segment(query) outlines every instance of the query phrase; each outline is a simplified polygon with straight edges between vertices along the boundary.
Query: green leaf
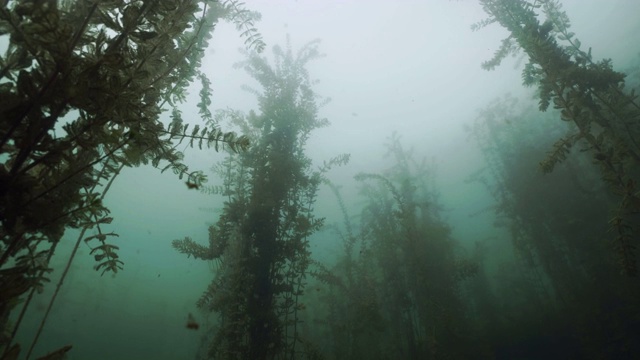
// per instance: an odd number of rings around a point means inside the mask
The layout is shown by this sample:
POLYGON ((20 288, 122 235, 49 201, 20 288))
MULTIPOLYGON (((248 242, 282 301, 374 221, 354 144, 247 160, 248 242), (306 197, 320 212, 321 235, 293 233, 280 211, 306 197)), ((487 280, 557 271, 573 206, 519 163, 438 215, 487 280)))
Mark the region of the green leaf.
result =
POLYGON ((137 6, 133 5, 129 5, 124 11, 123 18, 123 24, 125 28, 130 29, 134 27, 138 21, 138 17, 140 16, 140 10, 137 6))

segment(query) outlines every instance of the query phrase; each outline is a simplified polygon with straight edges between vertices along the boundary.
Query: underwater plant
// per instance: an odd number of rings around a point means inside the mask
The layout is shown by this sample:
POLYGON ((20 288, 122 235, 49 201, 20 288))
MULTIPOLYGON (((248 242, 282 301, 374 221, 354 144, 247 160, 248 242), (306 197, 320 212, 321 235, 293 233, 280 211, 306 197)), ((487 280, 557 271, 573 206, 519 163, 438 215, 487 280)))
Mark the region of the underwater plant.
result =
POLYGON ((400 138, 394 134, 387 144, 388 154, 395 159, 395 165, 383 174, 358 174, 355 179, 363 183, 363 191, 369 202, 362 212, 362 227, 369 229, 366 235, 380 272, 381 305, 383 316, 389 323, 388 333, 392 336, 392 342, 402 357, 414 359, 447 357, 464 358, 470 355, 474 345, 467 337, 467 319, 459 292, 460 284, 465 278, 474 276, 473 263, 463 257, 456 242, 451 235, 451 228, 440 216, 442 209, 438 199, 438 190, 434 183, 435 171, 434 165, 424 161, 418 161, 401 145, 400 138))
POLYGON ((482 64, 483 68, 490 70, 496 67, 507 55, 522 51, 528 59, 522 73, 523 84, 527 86, 537 86, 540 111, 546 111, 550 105, 559 110, 561 120, 573 125, 570 131, 553 145, 546 159, 539 163, 544 174, 553 171, 557 164, 565 160, 576 143, 584 145, 581 150, 591 154, 594 163, 599 167, 602 179, 608 184, 609 188, 619 199, 608 222, 613 236, 613 244, 623 273, 630 276, 637 276, 636 244, 634 239, 637 235, 636 225, 640 218, 640 193, 638 189, 640 178, 640 144, 638 140, 640 133, 640 107, 634 89, 625 90, 625 74, 614 70, 610 59, 595 61, 592 57, 590 48, 586 51, 581 48, 581 43, 571 31, 569 18, 557 0, 526 1, 522 0, 481 0, 482 5, 489 18, 475 25, 474 30, 496 22, 510 32, 492 59, 482 64), (545 17, 544 21, 538 20, 541 15, 545 17))
POLYGON ((554 142, 553 134, 562 134, 570 125, 557 122, 557 114, 551 111, 543 117, 528 106, 519 106, 514 98, 509 96, 494 101, 481 111, 470 131, 477 142, 485 159, 484 168, 472 175, 472 180, 481 182, 493 198, 494 226, 502 229, 503 235, 493 241, 496 248, 513 250, 513 256, 491 260, 500 264, 495 271, 494 301, 502 316, 497 318, 488 303, 490 297, 485 285, 475 279, 468 298, 483 309, 474 314, 478 325, 487 329, 487 323, 493 324, 490 344, 494 351, 511 353, 510 358, 523 357, 514 353, 530 351, 534 341, 548 341, 552 343, 545 351, 536 350, 540 358, 585 358, 587 353, 596 358, 628 358, 626 354, 636 354, 640 350, 633 340, 640 332, 637 300, 640 295, 635 279, 620 275, 614 256, 605 256, 609 244, 601 240, 607 237, 607 224, 601 220, 608 215, 607 209, 616 199, 606 192, 608 186, 600 177, 599 170, 593 167, 591 157, 585 153, 576 154, 559 164, 551 175, 541 174, 534 164, 554 142), (506 243, 498 243, 503 238, 506 243))
POLYGON ((415 359, 438 358, 470 358, 477 344, 469 338, 468 323, 460 292, 462 282, 478 273, 478 267, 472 259, 465 258, 451 235, 449 226, 440 217, 441 206, 438 201, 438 192, 434 182, 435 171, 433 164, 416 161, 410 153, 402 147, 399 136, 394 133, 387 144, 388 155, 395 160, 392 167, 382 173, 359 173, 355 178, 361 184, 361 194, 365 201, 361 210, 359 232, 354 232, 343 201, 336 187, 332 187, 344 216, 344 230, 338 232, 343 244, 344 253, 332 267, 317 263, 312 275, 329 289, 323 298, 326 304, 326 324, 330 341, 325 345, 331 349, 331 355, 338 359, 367 358, 398 358, 415 359))
POLYGON ((299 332, 300 312, 306 309, 300 298, 305 293, 307 268, 311 262, 308 237, 322 226, 323 220, 312 215, 316 193, 326 171, 332 166, 346 163, 348 156, 340 156, 326 163, 318 170, 312 170, 312 161, 305 156, 304 146, 312 130, 328 124, 327 120, 318 117, 317 96, 312 89, 312 83, 306 68, 308 62, 319 57, 318 42, 313 41, 294 53, 288 41, 286 48, 273 47, 274 63, 254 52, 247 54, 247 60, 240 64, 260 85, 260 89, 250 89, 258 98, 259 112, 252 111, 247 115, 223 112, 250 137, 253 145, 247 152, 230 155, 228 159, 214 168, 225 185, 202 188, 204 193, 226 196, 223 212, 215 224, 209 227, 209 244, 205 247, 188 238, 172 241, 173 248, 195 258, 215 261, 216 269, 211 283, 197 303, 203 311, 215 313, 217 318, 212 337, 206 339, 207 357, 218 359, 279 359, 302 358, 307 351, 299 332))
MULTIPOLYGON (((8 40, 8 45, 0 60, 0 285, 0 351, 15 353, 18 345, 10 346, 20 321, 11 329, 7 328, 9 313, 30 290, 23 308, 23 314, 34 291, 40 289, 47 278, 49 261, 66 228, 81 229, 77 245, 83 240, 92 248, 91 253, 97 262, 96 270, 116 272, 124 265, 117 255, 117 247, 107 241, 117 234, 103 230, 112 220, 102 201, 113 180, 123 168, 149 164, 164 171, 169 169, 190 186, 199 187, 206 179, 201 171, 193 171, 182 161, 183 155, 174 145, 187 138, 191 146, 228 147, 234 150, 245 150, 249 144, 246 137, 223 131, 217 126, 196 126, 189 130, 180 117, 177 104, 186 101, 185 89, 197 77, 206 85, 206 77, 198 70, 213 29, 218 19, 231 19, 243 32, 250 47, 260 50, 265 46, 252 24, 257 17, 236 1, 74 1, 3 1, 0 9, 0 36, 8 40), (173 107, 173 120, 167 127, 160 119, 169 106, 173 107), (94 235, 83 235, 90 230, 97 230, 94 235)), ((206 119, 205 107, 210 101, 210 93, 204 86, 200 106, 202 116, 206 119)))
POLYGON ((327 181, 328 185, 336 197, 343 219, 343 228, 334 227, 335 232, 342 242, 342 254, 331 267, 319 261, 313 261, 311 274, 318 283, 316 291, 324 290, 319 300, 324 304, 321 311, 315 310, 325 317, 313 319, 318 325, 313 330, 315 337, 324 340, 316 345, 329 349, 324 352, 334 359, 371 358, 382 355, 385 325, 379 302, 378 280, 375 275, 376 271, 375 259, 370 254, 365 237, 355 233, 339 187, 327 181))

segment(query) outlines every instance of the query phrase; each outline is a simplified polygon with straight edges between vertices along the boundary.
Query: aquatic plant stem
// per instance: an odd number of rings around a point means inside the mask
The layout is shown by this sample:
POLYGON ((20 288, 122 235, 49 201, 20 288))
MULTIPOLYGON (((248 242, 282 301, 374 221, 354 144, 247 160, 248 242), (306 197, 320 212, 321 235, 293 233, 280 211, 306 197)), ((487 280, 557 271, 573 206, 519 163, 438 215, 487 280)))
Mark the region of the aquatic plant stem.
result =
MULTIPOLYGON (((38 340, 52 308, 56 298, 67 274, 74 259, 80 244, 85 234, 89 227, 84 227, 80 233, 77 239, 71 254, 63 272, 56 286, 56 288, 50 300, 45 313, 43 317, 25 359, 28 360, 38 340)), ((100 199, 103 200, 110 187, 125 165, 121 164, 103 190, 100 199)), ((29 304, 25 304, 26 307, 29 304)))

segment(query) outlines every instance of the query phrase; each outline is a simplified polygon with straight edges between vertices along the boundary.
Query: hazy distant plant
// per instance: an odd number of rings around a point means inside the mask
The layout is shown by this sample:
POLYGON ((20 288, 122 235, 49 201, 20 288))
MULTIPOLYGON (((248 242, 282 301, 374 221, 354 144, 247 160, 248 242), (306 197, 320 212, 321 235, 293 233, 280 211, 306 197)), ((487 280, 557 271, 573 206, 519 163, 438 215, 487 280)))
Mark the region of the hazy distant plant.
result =
MULTIPOLYGON (((124 168, 148 164, 173 172, 190 187, 199 187, 206 180, 202 172, 190 170, 182 160, 183 154, 176 150, 176 142, 187 139, 191 146, 228 146, 236 151, 248 148, 248 139, 223 132, 216 126, 195 126, 190 130, 182 123, 179 110, 174 107, 172 123, 166 127, 159 119, 168 106, 185 100, 187 86, 198 76, 203 83, 201 110, 210 103, 206 77, 198 69, 215 24, 221 18, 229 18, 242 28, 250 46, 259 50, 265 45, 251 24, 256 17, 235 2, 193 1, 115 1, 4 1, 0 9, 0 34, 9 44, 0 62, 0 150, 2 154, 0 168, 0 326, 5 329, 9 312, 28 289, 39 289, 50 270, 48 263, 66 228, 79 228, 82 234, 77 243, 83 240, 90 246, 99 271, 117 271, 124 263, 118 258, 116 246, 109 243, 109 237, 118 235, 104 229, 112 220, 102 200, 114 178, 124 168), (84 237, 86 230, 97 230, 95 234, 84 237)), ((15 355, 19 350, 16 345, 10 349, 3 330, 0 348, 15 355)))
POLYGON ((640 134, 640 105, 633 89, 629 91, 625 90, 624 74, 613 70, 611 60, 593 61, 590 48, 585 52, 581 47, 581 43, 570 30, 570 21, 557 0, 526 1, 522 0, 481 0, 482 6, 490 17, 473 28, 478 28, 497 22, 510 33, 492 59, 482 64, 485 69, 494 69, 506 56, 521 50, 529 60, 522 73, 523 83, 528 86, 538 86, 539 109, 544 112, 551 104, 560 111, 560 119, 574 124, 572 130, 554 144, 546 159, 539 164, 545 173, 551 172, 558 163, 566 159, 571 149, 578 143, 585 144, 581 150, 592 154, 593 162, 600 167, 602 178, 620 199, 609 221, 614 238, 614 246, 624 273, 633 277, 637 274, 636 247, 634 236, 638 236, 634 226, 639 220, 640 206, 639 180, 640 148, 638 141, 640 134), (544 15, 545 21, 537 20, 544 15))
POLYGON ((342 253, 331 266, 315 261, 311 275, 326 289, 320 297, 326 308, 326 313, 315 311, 325 316, 320 321, 326 328, 326 336, 320 336, 319 329, 314 329, 317 337, 324 339, 317 344, 329 349, 326 355, 336 359, 343 359, 383 357, 385 352, 385 322, 380 304, 380 283, 377 277, 377 265, 372 255, 364 233, 360 234, 354 232, 348 211, 338 186, 327 182, 335 196, 342 214, 343 228, 335 227, 335 232, 342 242, 342 253))
POLYGON ((396 160, 396 164, 384 174, 359 174, 355 179, 362 181, 369 204, 363 209, 362 226, 369 229, 367 235, 370 243, 371 253, 380 269, 382 297, 380 301, 384 317, 390 322, 388 330, 395 344, 401 344, 401 354, 408 358, 448 357, 461 357, 472 347, 471 343, 460 344, 460 340, 465 337, 466 322, 461 300, 458 296, 459 281, 473 274, 474 270, 467 272, 463 269, 464 264, 456 250, 456 242, 450 237, 450 228, 440 217, 440 207, 437 188, 433 182, 436 170, 426 162, 418 162, 401 145, 399 137, 392 136, 387 145, 388 153, 396 160))
POLYGON ((331 354, 337 358, 359 358, 392 357, 409 359, 462 357, 475 347, 472 341, 464 341, 468 330, 463 306, 458 292, 460 283, 478 272, 477 264, 460 256, 456 243, 451 237, 449 227, 440 217, 437 188, 434 184, 434 168, 426 162, 416 162, 410 152, 402 148, 399 136, 394 134, 387 145, 388 154, 395 160, 392 167, 383 173, 362 173, 355 176, 356 180, 360 182, 365 203, 361 210, 360 231, 354 234, 341 197, 338 193, 338 204, 343 209, 345 229, 338 232, 342 240, 344 252, 333 267, 322 265, 312 274, 331 289, 324 297, 328 311, 325 323, 329 327, 331 354))
MULTIPOLYGON (((477 142, 485 159, 483 169, 473 174, 471 179, 482 183, 492 195, 494 200, 495 226, 503 228, 514 250, 515 260, 500 260, 500 267, 495 271, 494 300, 502 316, 498 325, 492 327, 491 344, 496 351, 527 352, 523 338, 533 339, 552 338, 556 344, 537 357, 561 357, 560 353, 572 353, 567 358, 581 358, 587 343, 591 354, 600 358, 621 358, 626 351, 639 350, 630 340, 637 331, 632 324, 637 322, 639 289, 633 283, 635 279, 619 276, 619 268, 612 257, 605 256, 608 244, 601 239, 607 235, 607 226, 601 219, 607 216, 607 208, 613 200, 606 191, 607 185, 599 178, 599 171, 591 166, 591 158, 586 154, 576 154, 556 167, 553 174, 543 176, 535 167, 535 162, 553 142, 554 135, 565 132, 568 125, 557 122, 553 113, 541 115, 527 107, 519 107, 515 99, 507 97, 493 102, 480 111, 470 131, 477 142), (628 350, 609 346, 614 340, 628 350), (615 302, 615 307, 601 311, 615 302)), ((496 323, 495 315, 487 304, 487 291, 472 279, 469 298, 484 308, 474 316, 480 324, 496 323)), ((511 359, 523 356, 511 354, 511 359)))

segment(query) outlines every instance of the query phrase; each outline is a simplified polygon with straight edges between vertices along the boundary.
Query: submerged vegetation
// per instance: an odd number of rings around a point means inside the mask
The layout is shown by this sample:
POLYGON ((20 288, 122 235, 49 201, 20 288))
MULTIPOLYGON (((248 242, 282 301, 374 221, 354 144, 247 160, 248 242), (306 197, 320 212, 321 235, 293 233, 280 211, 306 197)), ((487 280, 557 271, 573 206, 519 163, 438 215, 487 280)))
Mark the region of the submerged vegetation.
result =
POLYGON ((311 162, 304 152, 304 147, 311 131, 327 124, 326 120, 318 117, 317 95, 313 92, 305 65, 320 55, 315 41, 294 53, 288 43, 286 48, 274 47, 274 66, 256 53, 251 53, 242 65, 262 88, 250 90, 259 98, 260 110, 246 115, 234 113, 233 122, 249 134, 254 145, 249 151, 241 154, 231 154, 227 160, 216 167, 224 182, 223 187, 202 189, 208 193, 219 193, 227 198, 222 214, 215 225, 209 227, 209 246, 199 245, 189 238, 173 241, 174 248, 195 258, 217 261, 217 270, 211 283, 197 303, 202 310, 216 312, 219 321, 206 345, 207 358, 242 359, 270 359, 301 358, 308 355, 298 329, 301 311, 306 309, 300 298, 305 294, 307 269, 310 263, 309 236, 321 227, 323 220, 313 216, 313 207, 324 172, 334 165, 345 163, 349 156, 340 156, 327 163, 318 171, 311 171, 311 162))
MULTIPOLYGON (((433 188, 434 171, 426 162, 416 163, 412 156, 402 148, 399 138, 394 135, 387 146, 388 152, 395 160, 395 165, 385 174, 358 174, 355 179, 362 183, 362 193, 366 200, 361 216, 360 233, 355 233, 345 209, 345 229, 339 232, 343 242, 344 253, 332 269, 320 265, 314 275, 320 282, 329 286, 329 293, 324 298, 329 313, 322 324, 326 325, 332 357, 338 359, 369 358, 403 358, 416 359, 439 358, 470 358, 473 353, 473 343, 460 291, 463 282, 476 274, 477 264, 461 254, 461 249, 451 237, 449 227, 440 217, 441 207, 437 200, 437 189, 433 188)), ((341 195, 334 186, 339 202, 343 204, 341 195)))
MULTIPOLYGON (((608 242, 609 232, 605 219, 609 215, 608 208, 618 200, 607 192, 608 187, 593 167, 591 158, 586 152, 575 154, 557 166, 553 173, 545 175, 532 165, 545 154, 554 141, 549 135, 565 133, 569 125, 557 123, 554 112, 541 118, 533 109, 523 108, 514 98, 506 97, 491 104, 482 110, 470 132, 482 149, 487 166, 472 175, 469 180, 483 184, 494 198, 495 226, 504 229, 506 241, 502 246, 512 248, 515 257, 501 260, 495 275, 499 283, 492 286, 494 290, 486 289, 486 280, 473 286, 471 296, 472 302, 483 301, 482 309, 475 316, 479 324, 488 331, 492 344, 503 358, 520 358, 533 355, 542 358, 632 358, 639 352, 633 335, 640 332, 637 300, 640 294, 636 279, 620 275, 619 266, 608 242)), ((472 284, 482 279, 471 279, 472 284)))
POLYGON ((543 0, 534 2, 502 0, 482 0, 482 5, 490 17, 476 27, 496 22, 509 31, 510 36, 503 41, 494 58, 482 64, 485 69, 493 69, 509 54, 522 51, 528 60, 521 75, 525 86, 538 86, 539 110, 546 111, 551 104, 560 112, 560 119, 573 125, 551 147, 549 154, 540 164, 542 171, 548 173, 569 156, 570 149, 581 145, 581 150, 590 154, 600 170, 602 178, 619 199, 608 221, 622 271, 631 276, 637 276, 636 246, 633 239, 639 232, 633 226, 640 221, 640 197, 638 187, 640 179, 640 148, 637 139, 640 135, 640 105, 636 100, 635 89, 625 89, 625 74, 613 70, 611 60, 596 61, 592 59, 591 48, 586 51, 581 48, 581 43, 570 29, 569 19, 557 0, 543 0), (546 17, 544 21, 539 21, 537 11, 546 17))
MULTIPOLYGON (((71 227, 82 231, 75 248, 84 240, 90 247, 100 272, 118 272, 124 264, 117 254, 118 247, 108 242, 116 233, 107 230, 112 219, 102 201, 112 182, 123 168, 149 164, 164 170, 169 169, 190 186, 198 188, 206 179, 202 172, 189 169, 174 144, 187 138, 192 146, 228 146, 235 151, 248 148, 248 138, 220 130, 215 124, 194 127, 190 132, 180 119, 177 105, 185 100, 185 88, 197 77, 206 83, 206 77, 198 69, 215 24, 221 18, 233 18, 247 37, 250 46, 261 49, 264 45, 252 26, 253 15, 234 2, 185 1, 4 1, 0 11, 0 32, 8 41, 8 46, 0 61, 0 161, 0 240, 0 326, 3 330, 0 349, 11 359, 19 353, 19 345, 9 346, 19 324, 9 328, 8 315, 26 293, 41 289, 51 269, 48 265, 65 230, 71 227), (173 120, 168 127, 159 118, 168 106, 174 106, 173 120), (85 236, 86 231, 96 231, 93 235, 85 236)), ((207 104, 209 94, 204 91, 201 103, 207 104)))
MULTIPOLYGON (((640 67, 624 72, 614 70, 611 60, 596 61, 570 30, 569 18, 556 0, 479 0, 489 17, 472 27, 477 29, 497 23, 509 32, 492 58, 481 65, 489 71, 510 55, 519 54, 526 62, 522 74, 523 85, 535 88, 538 110, 508 95, 486 105, 467 129, 484 160, 467 179, 485 191, 493 205, 472 214, 493 223, 492 238, 457 238, 456 227, 440 197, 435 163, 422 161, 393 133, 384 145, 388 169, 355 174, 356 195, 343 191, 347 184, 331 182, 328 170, 349 163, 349 154, 340 155, 316 167, 306 151, 311 134, 330 123, 318 113, 324 101, 316 94, 308 66, 321 56, 317 40, 294 51, 289 43, 272 47, 272 59, 262 54, 266 46, 253 24, 259 17, 237 1, 144 0, 122 1, 7 1, 0 10, 0 37, 9 41, 0 68, 0 359, 29 358, 80 244, 85 243, 95 262, 95 276, 127 269, 111 239, 118 235, 103 199, 123 168, 145 165, 172 172, 191 190, 211 197, 223 207, 209 225, 206 243, 187 237, 172 241, 174 251, 210 263, 210 282, 196 303, 202 314, 188 313, 187 332, 202 334, 198 359, 636 359, 640 353, 640 292, 636 250, 640 219, 639 165, 640 107, 636 99, 640 67), (257 108, 246 113, 235 109, 211 111, 212 85, 200 66, 216 23, 226 19, 234 23, 247 48, 241 66, 258 85, 247 90, 257 98, 257 108), (14 337, 35 293, 43 291, 52 271, 62 271, 30 349, 22 352, 14 337), (213 166, 214 185, 208 184, 204 172, 187 167, 179 147, 216 150, 223 159, 213 166), (67 228, 80 233, 64 268, 51 269, 50 262, 67 228), (320 217, 316 208, 323 190, 334 194, 342 225, 322 231, 331 218, 320 217), (200 86, 197 122, 182 120, 187 90, 196 81, 200 86), (334 253, 327 257, 312 252, 314 242, 321 242, 334 253)), ((43 359, 60 359, 73 348, 70 344, 48 353, 43 359)))

